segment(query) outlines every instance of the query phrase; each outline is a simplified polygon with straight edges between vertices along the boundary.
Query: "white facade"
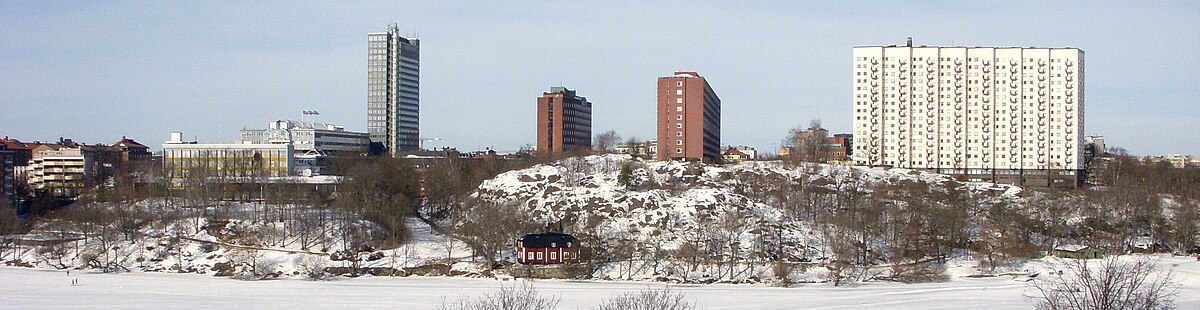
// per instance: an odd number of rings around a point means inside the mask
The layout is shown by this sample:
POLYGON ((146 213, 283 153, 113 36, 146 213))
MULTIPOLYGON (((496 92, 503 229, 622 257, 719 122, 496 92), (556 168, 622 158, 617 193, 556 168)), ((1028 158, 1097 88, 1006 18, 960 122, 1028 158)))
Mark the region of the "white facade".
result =
POLYGON ((364 153, 368 151, 370 141, 367 133, 347 131, 344 127, 330 124, 285 120, 280 120, 270 124, 268 129, 242 129, 239 143, 286 144, 292 144, 294 151, 300 153, 306 153, 312 151, 323 153, 364 153))
POLYGON ((853 161, 859 165, 902 167, 935 170, 955 174, 1004 176, 1022 181, 1026 175, 1054 170, 1073 176, 1083 169, 1084 59, 1083 51, 1075 48, 1041 48, 866 46, 854 48, 854 122, 853 161))
POLYGON ((243 143, 215 144, 201 144, 181 141, 176 133, 172 133, 172 140, 163 144, 163 167, 168 177, 175 179, 193 178, 228 181, 251 181, 258 178, 285 177, 292 175, 294 157, 292 144, 265 144, 243 143))
POLYGON ((634 154, 648 158, 656 158, 658 150, 657 140, 649 140, 634 145, 627 142, 618 143, 614 150, 616 153, 627 154, 634 154))
POLYGON ((1180 154, 1168 154, 1164 159, 1171 164, 1175 168, 1184 168, 1191 163, 1191 157, 1186 155, 1180 154))
POLYGON ((64 147, 55 149, 51 148, 38 148, 32 155, 29 166, 28 181, 32 189, 47 192, 54 196, 66 197, 78 195, 85 186, 87 179, 91 177, 92 167, 95 162, 90 154, 78 147, 70 148, 64 147))

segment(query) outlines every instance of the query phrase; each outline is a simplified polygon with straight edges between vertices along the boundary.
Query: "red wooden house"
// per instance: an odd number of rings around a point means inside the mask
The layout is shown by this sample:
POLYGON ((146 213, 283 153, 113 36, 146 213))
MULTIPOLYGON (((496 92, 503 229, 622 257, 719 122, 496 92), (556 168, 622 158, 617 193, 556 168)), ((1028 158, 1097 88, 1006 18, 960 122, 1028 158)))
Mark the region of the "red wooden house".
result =
POLYGON ((540 234, 530 234, 518 239, 516 245, 517 261, 521 264, 552 264, 571 263, 578 262, 579 258, 579 245, 574 237, 568 234, 558 233, 544 233, 540 234))

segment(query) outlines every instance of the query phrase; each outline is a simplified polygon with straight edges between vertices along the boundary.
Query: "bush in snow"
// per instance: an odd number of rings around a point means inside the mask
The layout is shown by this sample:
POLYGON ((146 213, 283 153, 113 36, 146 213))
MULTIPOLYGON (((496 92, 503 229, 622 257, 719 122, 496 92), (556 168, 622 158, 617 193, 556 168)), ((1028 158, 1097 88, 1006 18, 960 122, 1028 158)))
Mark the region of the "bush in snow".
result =
POLYGON ((316 255, 304 255, 295 259, 295 264, 298 270, 299 269, 303 276, 310 280, 321 280, 326 279, 329 275, 326 271, 326 261, 323 257, 316 255))
POLYGON ((604 299, 599 307, 594 308, 598 310, 688 310, 695 309, 695 305, 684 300, 684 294, 672 291, 669 287, 661 290, 657 290, 649 289, 638 292, 625 293, 612 298, 604 299))
POLYGON ((1042 295, 1038 300, 1037 309, 1137 309, 1141 310, 1160 309, 1174 309, 1174 298, 1179 292, 1180 285, 1174 281, 1171 270, 1160 271, 1156 261, 1142 257, 1132 261, 1122 261, 1116 256, 1100 260, 1073 259, 1057 264, 1056 268, 1060 269, 1047 279, 1034 282, 1034 285, 1042 295))
POLYGON ((448 304, 444 303, 437 308, 440 310, 532 310, 555 309, 560 301, 559 297, 553 296, 547 297, 539 296, 538 292, 529 281, 523 284, 510 286, 502 286, 499 292, 492 294, 486 294, 473 301, 461 299, 456 303, 452 304, 448 304))

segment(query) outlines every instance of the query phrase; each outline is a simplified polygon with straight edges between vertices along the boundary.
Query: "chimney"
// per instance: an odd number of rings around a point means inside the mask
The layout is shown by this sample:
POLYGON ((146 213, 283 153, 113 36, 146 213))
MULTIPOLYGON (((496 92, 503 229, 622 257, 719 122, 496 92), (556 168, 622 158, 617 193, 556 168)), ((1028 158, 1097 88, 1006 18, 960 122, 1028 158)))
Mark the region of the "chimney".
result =
POLYGON ((911 47, 913 46, 912 41, 912 37, 907 37, 907 41, 906 45, 907 47, 911 47))

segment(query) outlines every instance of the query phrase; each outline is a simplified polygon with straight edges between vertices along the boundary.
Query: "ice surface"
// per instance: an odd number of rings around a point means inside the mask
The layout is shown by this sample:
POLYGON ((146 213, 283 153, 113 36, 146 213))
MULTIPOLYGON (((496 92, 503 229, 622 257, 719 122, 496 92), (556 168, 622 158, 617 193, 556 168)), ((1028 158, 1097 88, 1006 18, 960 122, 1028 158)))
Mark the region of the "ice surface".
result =
MULTIPOLYGON (((488 278, 426 277, 368 277, 327 281, 283 280, 255 281, 238 281, 209 275, 135 272, 118 274, 73 271, 69 277, 64 271, 0 267, 0 308, 12 309, 75 308, 123 309, 132 308, 365 308, 434 309, 444 301, 452 302, 464 297, 475 297, 521 281, 500 281, 488 278), (80 286, 71 286, 71 279, 79 279, 80 286)), ((874 282, 848 287, 835 287, 828 284, 810 284, 784 288, 761 285, 670 285, 702 309, 968 309, 1030 309, 1035 302, 1026 296, 1038 295, 1029 283, 1013 277, 968 278, 961 276, 970 272, 951 267, 952 281, 942 283, 912 284, 874 282)), ((626 292, 665 287, 664 283, 599 281, 540 280, 533 282, 540 294, 561 297, 560 309, 589 309, 605 298, 626 292)), ((1183 288, 1176 301, 1179 309, 1200 309, 1200 263, 1193 258, 1161 256, 1163 268, 1173 268, 1183 288)), ((1033 262, 1035 268, 1043 263, 1033 262)))

